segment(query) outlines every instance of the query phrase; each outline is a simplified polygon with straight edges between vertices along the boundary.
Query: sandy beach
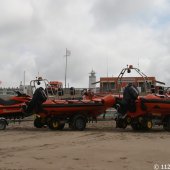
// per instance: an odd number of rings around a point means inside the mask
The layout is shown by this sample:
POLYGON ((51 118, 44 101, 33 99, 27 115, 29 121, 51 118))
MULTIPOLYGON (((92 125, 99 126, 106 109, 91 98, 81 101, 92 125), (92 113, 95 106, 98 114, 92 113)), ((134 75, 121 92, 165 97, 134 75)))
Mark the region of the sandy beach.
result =
POLYGON ((24 122, 20 125, 16 124, 10 124, 5 131, 0 131, 0 170, 115 170, 127 169, 132 170, 150 170, 154 169, 154 165, 157 164, 155 169, 161 169, 162 165, 170 164, 170 150, 169 146, 170 138, 170 133, 163 131, 162 128, 155 128, 149 132, 134 132, 130 127, 125 130, 120 129, 116 129, 114 121, 101 121, 97 123, 88 124, 86 131, 72 131, 66 126, 63 131, 52 131, 47 128, 38 129, 34 128, 32 122, 24 122))

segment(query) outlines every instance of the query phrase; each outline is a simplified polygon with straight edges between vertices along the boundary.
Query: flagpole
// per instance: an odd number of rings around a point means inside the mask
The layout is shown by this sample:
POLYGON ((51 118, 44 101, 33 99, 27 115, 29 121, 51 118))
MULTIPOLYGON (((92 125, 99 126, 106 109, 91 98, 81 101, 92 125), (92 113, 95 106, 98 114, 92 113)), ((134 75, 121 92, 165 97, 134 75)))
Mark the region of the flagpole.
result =
POLYGON ((67 53, 67 47, 66 49, 66 56, 65 54, 66 59, 65 72, 65 87, 66 89, 67 79, 66 81, 67 77, 67 56, 68 58, 67 53))
POLYGON ((67 85, 67 60, 68 56, 72 55, 71 54, 71 51, 66 48, 66 56, 65 54, 66 59, 65 72, 65 89, 67 85))
POLYGON ((24 86, 23 91, 25 94, 25 69, 24 71, 24 77, 23 88, 24 86))

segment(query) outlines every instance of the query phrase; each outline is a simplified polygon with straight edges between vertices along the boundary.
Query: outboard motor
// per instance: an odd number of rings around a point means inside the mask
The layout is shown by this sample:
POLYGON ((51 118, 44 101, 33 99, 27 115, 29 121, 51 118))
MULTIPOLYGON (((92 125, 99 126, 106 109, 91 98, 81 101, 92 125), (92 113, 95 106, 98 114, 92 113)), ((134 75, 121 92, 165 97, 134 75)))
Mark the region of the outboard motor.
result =
POLYGON ((42 103, 46 101, 47 100, 47 96, 44 89, 41 87, 40 87, 36 89, 31 100, 28 105, 26 109, 25 110, 25 116, 29 116, 33 114, 33 112, 34 110, 36 114, 37 113, 41 110, 42 110, 42 106, 41 108, 42 103))
POLYGON ((120 101, 120 106, 118 108, 118 112, 123 115, 124 115, 128 112, 126 111, 135 112, 136 110, 136 106, 135 102, 139 95, 139 92, 137 88, 135 88, 137 87, 131 84, 133 83, 129 83, 127 87, 125 87, 123 94, 123 98, 121 102, 120 101))
POLYGON ((126 128, 128 123, 126 118, 127 118, 126 114, 128 111, 133 112, 137 111, 136 110, 136 104, 135 102, 138 97, 139 93, 138 89, 133 85, 130 82, 126 88, 125 86, 125 89, 123 93, 123 99, 119 102, 116 104, 116 108, 118 113, 117 118, 115 118, 116 122, 116 127, 121 128, 126 128))

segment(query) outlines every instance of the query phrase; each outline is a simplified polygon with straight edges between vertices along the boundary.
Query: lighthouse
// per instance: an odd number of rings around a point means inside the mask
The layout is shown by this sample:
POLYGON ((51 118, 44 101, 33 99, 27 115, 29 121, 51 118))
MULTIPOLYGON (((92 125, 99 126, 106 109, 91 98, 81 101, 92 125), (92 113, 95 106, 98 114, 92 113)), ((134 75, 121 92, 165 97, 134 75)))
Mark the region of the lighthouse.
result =
POLYGON ((96 75, 94 74, 96 74, 94 70, 92 68, 92 71, 88 74, 90 74, 89 77, 89 89, 91 89, 95 94, 96 90, 96 83, 95 85, 96 79, 96 75))

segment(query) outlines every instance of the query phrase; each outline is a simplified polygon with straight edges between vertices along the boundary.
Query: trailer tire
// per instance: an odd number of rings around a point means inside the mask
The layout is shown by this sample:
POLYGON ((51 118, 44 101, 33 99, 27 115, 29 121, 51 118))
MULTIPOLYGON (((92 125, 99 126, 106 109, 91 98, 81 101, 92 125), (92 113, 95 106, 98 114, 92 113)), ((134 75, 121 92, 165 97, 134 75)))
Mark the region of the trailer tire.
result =
POLYGON ((34 121, 34 126, 37 128, 42 128, 43 127, 42 120, 41 118, 36 118, 34 121))
POLYGON ((0 130, 5 130, 6 128, 7 123, 5 119, 0 119, 0 130))
POLYGON ((60 123, 60 121, 55 119, 51 119, 48 124, 49 129, 54 130, 63 130, 63 129, 65 125, 65 123, 60 123))
POLYGON ((151 130, 153 126, 153 124, 151 120, 146 120, 145 125, 145 130, 151 130))
POLYGON ((82 131, 86 128, 87 118, 83 115, 76 115, 73 119, 70 125, 71 125, 72 129, 82 131))
POLYGON ((116 126, 117 128, 121 128, 125 129, 127 127, 128 123, 126 119, 117 119, 116 122, 116 126))

